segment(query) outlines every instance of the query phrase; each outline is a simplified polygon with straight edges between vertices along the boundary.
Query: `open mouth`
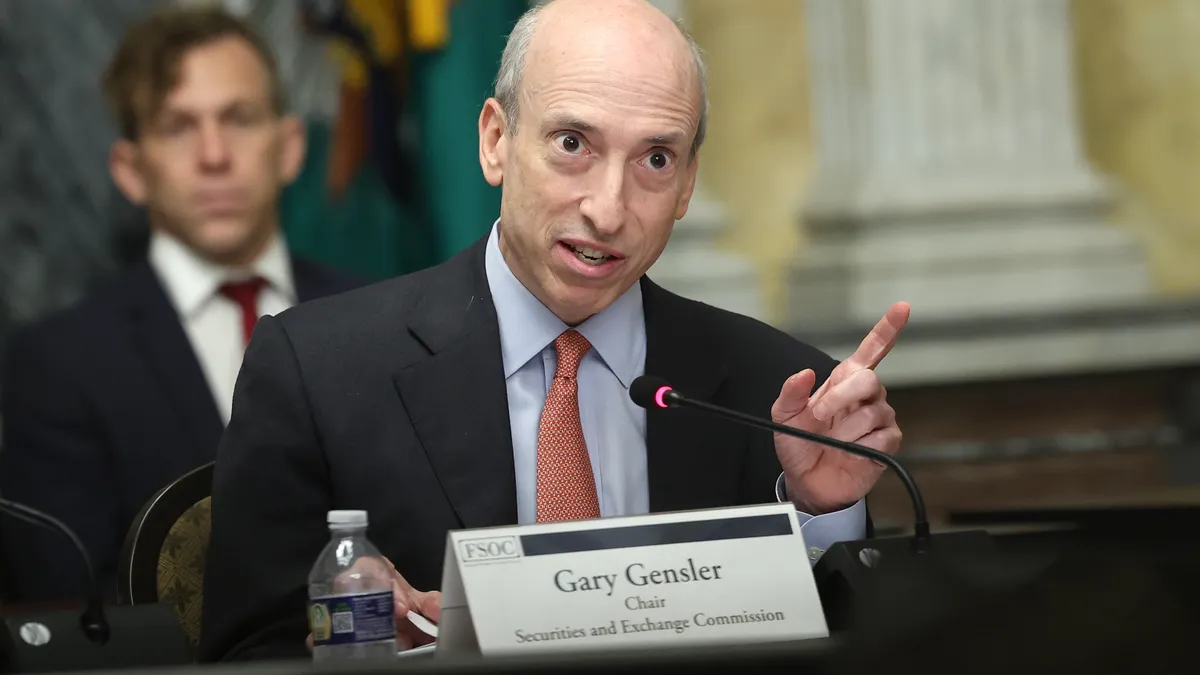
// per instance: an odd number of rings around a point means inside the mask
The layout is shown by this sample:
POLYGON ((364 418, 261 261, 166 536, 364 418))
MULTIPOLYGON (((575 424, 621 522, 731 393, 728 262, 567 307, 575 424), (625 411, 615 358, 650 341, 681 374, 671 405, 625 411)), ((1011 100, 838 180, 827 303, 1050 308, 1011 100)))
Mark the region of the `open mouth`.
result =
POLYGON ((598 267, 608 262, 621 259, 621 257, 598 250, 586 247, 569 244, 565 242, 560 242, 562 246, 570 251, 577 259, 586 264, 598 267))

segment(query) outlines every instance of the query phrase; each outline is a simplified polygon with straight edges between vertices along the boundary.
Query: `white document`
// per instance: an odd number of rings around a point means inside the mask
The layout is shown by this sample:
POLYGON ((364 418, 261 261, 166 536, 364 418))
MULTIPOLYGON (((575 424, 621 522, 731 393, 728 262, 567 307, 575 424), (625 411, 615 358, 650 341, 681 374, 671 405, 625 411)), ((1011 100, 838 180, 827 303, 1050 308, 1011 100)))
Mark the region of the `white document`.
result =
POLYGON ((407 618, 415 627, 431 637, 435 638, 435 642, 428 644, 397 652, 398 657, 411 657, 429 653, 435 651, 437 644, 436 639, 438 636, 438 626, 425 617, 411 610, 407 614, 407 618))
POLYGON ((633 646, 745 643, 828 637, 828 630, 795 511, 791 504, 767 505, 450 532, 446 554, 437 654, 507 655, 550 650, 593 650, 633 646))
POLYGON ((418 629, 432 637, 437 638, 438 634, 438 626, 425 617, 417 613, 410 610, 407 614, 409 621, 418 629))

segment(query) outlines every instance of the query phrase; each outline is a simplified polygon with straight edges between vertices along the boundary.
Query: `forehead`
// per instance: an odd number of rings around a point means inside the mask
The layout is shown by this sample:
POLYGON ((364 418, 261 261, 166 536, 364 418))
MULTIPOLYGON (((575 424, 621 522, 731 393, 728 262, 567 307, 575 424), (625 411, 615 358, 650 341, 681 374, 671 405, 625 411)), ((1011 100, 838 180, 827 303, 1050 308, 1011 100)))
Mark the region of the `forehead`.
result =
POLYGON ((164 108, 201 108, 223 105, 240 100, 269 102, 270 98, 270 77, 263 59, 251 45, 241 38, 231 36, 198 46, 186 52, 180 60, 177 85, 164 98, 164 108))
POLYGON ((549 39, 537 47, 531 46, 525 74, 525 99, 534 118, 543 123, 565 117, 577 117, 607 133, 629 132, 638 136, 670 132, 694 132, 699 120, 701 102, 696 72, 688 50, 680 37, 676 40, 665 39, 652 31, 630 31, 616 36, 585 32, 575 40, 549 39))

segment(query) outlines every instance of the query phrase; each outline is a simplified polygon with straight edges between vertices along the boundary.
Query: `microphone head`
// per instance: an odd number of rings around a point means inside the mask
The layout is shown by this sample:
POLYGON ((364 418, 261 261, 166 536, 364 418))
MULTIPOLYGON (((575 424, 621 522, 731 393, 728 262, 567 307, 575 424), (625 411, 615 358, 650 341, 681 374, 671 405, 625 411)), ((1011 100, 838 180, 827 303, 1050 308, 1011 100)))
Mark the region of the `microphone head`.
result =
POLYGON ((673 389, 665 380, 656 377, 643 375, 636 378, 632 383, 629 390, 629 394, 632 401, 639 406, 648 409, 664 409, 671 406, 671 394, 675 394, 673 389))

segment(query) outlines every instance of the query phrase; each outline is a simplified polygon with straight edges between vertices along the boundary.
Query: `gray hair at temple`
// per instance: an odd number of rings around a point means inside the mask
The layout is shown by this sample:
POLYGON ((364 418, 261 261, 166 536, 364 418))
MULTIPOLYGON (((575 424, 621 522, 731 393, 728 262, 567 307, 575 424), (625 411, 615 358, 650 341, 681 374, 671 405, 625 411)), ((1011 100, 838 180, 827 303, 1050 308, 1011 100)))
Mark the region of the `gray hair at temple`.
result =
MULTIPOLYGON (((541 11, 548 3, 543 3, 531 8, 521 16, 510 33, 503 53, 495 84, 494 95, 505 114, 509 133, 515 133, 518 115, 522 80, 525 64, 525 58, 541 11)), ((702 51, 695 39, 676 19, 675 24, 688 43, 698 77, 701 100, 700 118, 691 147, 691 156, 695 157, 705 139, 709 109, 707 69, 702 51)))

